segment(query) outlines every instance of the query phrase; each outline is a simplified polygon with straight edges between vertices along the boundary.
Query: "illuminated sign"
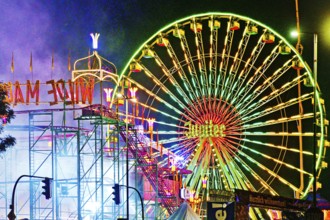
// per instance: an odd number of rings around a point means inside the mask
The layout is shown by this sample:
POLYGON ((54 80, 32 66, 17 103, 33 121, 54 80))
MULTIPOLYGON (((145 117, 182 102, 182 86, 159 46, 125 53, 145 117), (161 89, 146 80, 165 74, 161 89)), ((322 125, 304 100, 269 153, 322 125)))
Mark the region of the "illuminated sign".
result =
POLYGON ((224 124, 213 124, 212 120, 208 121, 205 121, 205 123, 204 125, 198 124, 192 124, 190 120, 183 125, 188 126, 188 131, 185 132, 185 136, 189 138, 193 138, 197 137, 201 138, 220 137, 224 137, 226 136, 224 132, 226 128, 224 124))
POLYGON ((191 193, 189 189, 187 188, 181 188, 180 191, 180 198, 183 199, 188 200, 190 197, 191 193))
POLYGON ((237 202, 240 202, 245 204, 249 204, 250 206, 266 208, 285 210, 294 210, 305 211, 310 207, 311 203, 310 201, 288 198, 277 196, 273 196, 271 195, 254 192, 235 189, 236 199, 237 202))
POLYGON ((39 80, 36 80, 34 84, 29 80, 27 80, 26 84, 21 84, 18 80, 13 84, 12 82, 4 83, 0 83, 0 86, 4 88, 7 92, 8 96, 6 100, 9 103, 15 105, 20 104, 24 104, 28 105, 33 102, 38 105, 42 102, 46 102, 51 105, 55 105, 59 102, 63 102, 67 105, 80 104, 93 104, 94 84, 94 80, 95 79, 91 78, 87 81, 81 78, 73 82, 72 80, 65 81, 61 79, 57 81, 53 80, 50 80, 42 84, 48 87, 45 91, 41 90, 41 84, 39 80))
POLYGON ((207 205, 207 219, 222 220, 234 220, 235 218, 235 204, 234 202, 226 203, 212 202, 208 202, 207 205))

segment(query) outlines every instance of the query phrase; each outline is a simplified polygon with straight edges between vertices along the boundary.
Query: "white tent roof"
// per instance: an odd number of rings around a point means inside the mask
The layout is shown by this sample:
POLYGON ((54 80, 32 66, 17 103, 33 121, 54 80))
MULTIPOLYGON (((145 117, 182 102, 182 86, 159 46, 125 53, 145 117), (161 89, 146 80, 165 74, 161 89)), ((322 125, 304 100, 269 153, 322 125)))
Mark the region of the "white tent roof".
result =
POLYGON ((168 219, 169 220, 201 220, 200 218, 193 210, 189 205, 187 202, 183 202, 185 203, 182 203, 176 212, 171 215, 168 219))

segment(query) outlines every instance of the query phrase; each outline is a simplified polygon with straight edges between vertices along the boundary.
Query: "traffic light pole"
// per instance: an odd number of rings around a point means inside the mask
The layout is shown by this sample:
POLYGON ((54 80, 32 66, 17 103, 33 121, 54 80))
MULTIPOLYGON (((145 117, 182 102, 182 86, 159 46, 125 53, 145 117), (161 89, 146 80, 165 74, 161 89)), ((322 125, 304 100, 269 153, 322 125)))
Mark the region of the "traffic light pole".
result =
MULTIPOLYGON (((127 193, 128 191, 128 189, 132 189, 136 191, 137 192, 139 196, 142 209, 142 220, 144 220, 144 205, 142 197, 139 191, 135 188, 130 186, 115 184, 114 187, 111 187, 115 190, 114 191, 112 194, 114 195, 113 201, 114 200, 116 205, 119 205, 120 203, 120 193, 119 191, 121 186, 127 188, 127 193)), ((127 219, 129 219, 129 216, 127 216, 127 219)))
MULTIPOLYGON (((44 179, 49 177, 45 177, 30 175, 21 175, 16 181, 13 188, 12 195, 12 200, 10 206, 9 205, 10 210, 9 214, 7 216, 9 220, 15 220, 16 218, 16 216, 14 212, 15 208, 14 206, 15 202, 15 193, 17 185, 21 178, 22 179, 23 177, 36 178, 44 179)), ((49 179, 51 179, 50 177, 49 179)))
POLYGON ((134 189, 138 194, 139 196, 142 209, 142 220, 144 220, 144 205, 142 197, 140 193, 137 189, 133 187, 127 186, 128 190, 130 187, 130 189, 134 189))

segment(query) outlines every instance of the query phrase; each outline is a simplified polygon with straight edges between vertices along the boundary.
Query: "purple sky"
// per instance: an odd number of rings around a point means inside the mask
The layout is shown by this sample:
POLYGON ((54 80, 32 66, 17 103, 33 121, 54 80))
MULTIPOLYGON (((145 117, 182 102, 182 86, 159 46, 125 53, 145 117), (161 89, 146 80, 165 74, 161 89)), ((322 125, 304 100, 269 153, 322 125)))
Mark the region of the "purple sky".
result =
MULTIPOLYGON (((120 2, 114 1, 90 1, 84 0, 62 1, 46 1, 30 0, 26 1, 14 0, 5 0, 0 2, 0 37, 0 73, 1 79, 13 80, 10 72, 11 55, 14 52, 15 76, 25 80, 32 76, 29 72, 30 53, 33 52, 33 73, 35 77, 41 77, 50 76, 52 53, 54 53, 55 70, 52 77, 59 78, 67 75, 67 58, 70 51, 73 60, 85 56, 91 46, 90 32, 101 32, 99 45, 103 56, 116 64, 120 70, 138 47, 148 38, 165 25, 189 15, 212 11, 226 11, 248 16, 269 25, 283 35, 289 37, 288 33, 295 27, 295 9, 294 0, 266 1, 254 0, 250 1, 240 0, 232 1, 210 0, 206 3, 199 1, 166 1, 162 0, 155 2, 151 0, 140 1, 134 0, 120 2)), ((300 16, 302 30, 323 32, 330 23, 330 19, 326 19, 330 14, 330 2, 326 0, 320 0, 311 4, 300 1, 300 16)), ((329 54, 324 37, 320 37, 321 50, 325 49, 329 54)), ((320 68, 329 69, 321 63, 320 68)))
POLYGON ((49 60, 48 71, 50 68, 51 58, 48 57, 51 53, 44 51, 48 49, 48 43, 44 36, 48 35, 49 29, 52 25, 52 20, 43 7, 39 4, 26 3, 29 1, 21 1, 17 4, 18 1, 8 1, 8 3, 1 3, 0 12, 2 18, 0 24, 1 22, 0 36, 1 34, 0 46, 1 50, 0 57, 0 74, 6 78, 4 79, 11 79, 12 75, 10 71, 12 53, 14 53, 14 57, 15 75, 20 75, 23 79, 26 78, 29 73, 30 52, 32 52, 34 57, 33 62, 34 72, 40 71, 47 68, 47 55, 49 60), (40 13, 36 17, 36 10, 40 13))

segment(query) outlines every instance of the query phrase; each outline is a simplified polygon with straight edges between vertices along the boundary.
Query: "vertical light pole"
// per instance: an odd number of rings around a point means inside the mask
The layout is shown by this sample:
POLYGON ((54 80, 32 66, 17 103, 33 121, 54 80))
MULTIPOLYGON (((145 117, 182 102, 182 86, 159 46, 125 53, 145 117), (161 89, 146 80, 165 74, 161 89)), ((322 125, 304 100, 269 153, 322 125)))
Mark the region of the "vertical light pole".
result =
POLYGON ((312 206, 306 213, 306 220, 323 220, 324 218, 322 210, 321 210, 317 207, 316 192, 317 182, 316 167, 317 157, 316 159, 317 138, 317 105, 319 104, 317 101, 317 66, 318 58, 317 54, 318 44, 318 37, 317 33, 313 33, 313 81, 314 79, 313 90, 314 101, 313 110, 313 162, 313 199, 312 206))
POLYGON ((126 171, 127 169, 126 177, 127 193, 126 191, 127 201, 127 219, 129 219, 129 158, 128 160, 129 156, 128 141, 128 97, 125 96, 125 128, 126 136, 125 134, 126 150, 126 171))
MULTIPOLYGON (((128 100, 131 99, 132 99, 134 102, 135 98, 130 98, 127 96, 120 93, 118 93, 116 94, 117 98, 117 113, 118 115, 118 111, 119 99, 123 100, 124 98, 125 102, 125 121, 124 119, 125 125, 125 129, 126 135, 125 135, 126 155, 126 197, 126 203, 127 213, 126 211, 127 218, 125 219, 129 219, 129 175, 129 160, 128 138, 128 100)), ((113 89, 109 88, 107 88, 103 90, 106 94, 106 98, 109 103, 111 100, 112 93, 113 89)), ((125 185, 121 185, 121 186, 125 186, 125 185)))
POLYGON ((127 187, 126 196, 127 204, 126 202, 127 208, 127 219, 129 219, 129 188, 131 188, 129 185, 129 148, 128 135, 129 131, 128 126, 129 121, 128 120, 128 101, 131 100, 132 102, 136 102, 136 97, 135 95, 137 88, 132 88, 130 89, 131 95, 131 97, 127 96, 128 95, 118 94, 121 96, 125 99, 125 129, 126 135, 125 135, 126 153, 126 172, 127 170, 126 177, 126 187, 127 187))
POLYGON ((313 115, 314 119, 313 130, 313 137, 314 141, 313 146, 313 206, 315 209, 317 205, 316 198, 316 188, 317 184, 316 177, 316 159, 317 135, 317 103, 317 98, 316 94, 317 90, 317 51, 318 41, 318 37, 316 33, 314 33, 313 36, 313 72, 314 84, 313 88, 314 98, 313 115))
POLYGON ((126 204, 127 212, 126 210, 127 219, 129 219, 129 159, 128 139, 128 100, 131 99, 127 96, 120 93, 117 93, 117 98, 119 101, 119 97, 120 98, 125 100, 125 121, 124 119, 125 125, 125 136, 126 154, 126 204))
MULTIPOLYGON (((316 193, 317 181, 316 166, 317 160, 316 156, 317 140, 317 104, 318 106, 317 97, 317 77, 318 47, 318 37, 317 33, 308 33, 308 32, 305 34, 313 34, 313 82, 314 80, 313 87, 313 97, 314 101, 313 106, 313 197, 312 206, 311 208, 307 210, 305 218, 307 220, 323 220, 323 213, 317 206, 316 193)), ((292 33, 292 35, 296 36, 302 33, 300 33, 294 32, 296 33, 292 33)), ((297 41, 300 42, 300 40, 297 41)), ((299 40, 299 35, 298 38, 299 40)))

